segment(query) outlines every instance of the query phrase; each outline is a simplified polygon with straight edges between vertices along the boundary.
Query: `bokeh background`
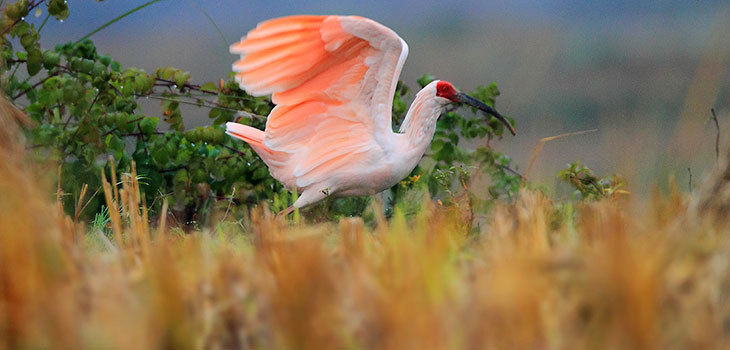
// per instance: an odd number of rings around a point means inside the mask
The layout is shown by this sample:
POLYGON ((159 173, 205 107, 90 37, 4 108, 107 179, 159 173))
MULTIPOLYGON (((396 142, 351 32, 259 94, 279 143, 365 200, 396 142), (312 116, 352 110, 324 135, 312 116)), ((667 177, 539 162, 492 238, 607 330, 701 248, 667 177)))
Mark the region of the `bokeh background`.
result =
MULTIPOLYGON (((417 77, 427 72, 467 90, 496 80, 502 92, 496 108, 517 120, 518 136, 492 142, 492 146, 513 157, 520 171, 524 172, 541 137, 595 128, 599 132, 547 142, 529 175, 530 179, 551 187, 556 185, 555 173, 571 161, 580 160, 600 174, 619 172, 628 178, 631 191, 644 193, 654 185, 666 186, 668 177, 675 176, 680 187, 687 188, 691 168, 696 188, 715 163, 715 127, 709 110, 715 107, 724 140, 730 137, 727 120, 730 116, 730 1, 634 1, 628 0, 484 1, 474 0, 454 2, 404 0, 398 1, 328 1, 310 2, 169 0, 155 3, 92 36, 101 54, 107 53, 127 67, 132 65, 152 72, 156 67, 173 66, 190 71, 195 82, 215 81, 227 75, 234 60, 226 48, 262 20, 291 14, 356 14, 374 19, 396 31, 409 44, 410 52, 401 79, 415 89, 417 77)), ((48 21, 40 42, 44 48, 79 39, 101 25, 146 1, 108 0, 100 3, 88 0, 70 0, 71 16, 65 22, 48 21)), ((189 110, 184 116, 187 127, 208 124, 207 110, 189 110)))

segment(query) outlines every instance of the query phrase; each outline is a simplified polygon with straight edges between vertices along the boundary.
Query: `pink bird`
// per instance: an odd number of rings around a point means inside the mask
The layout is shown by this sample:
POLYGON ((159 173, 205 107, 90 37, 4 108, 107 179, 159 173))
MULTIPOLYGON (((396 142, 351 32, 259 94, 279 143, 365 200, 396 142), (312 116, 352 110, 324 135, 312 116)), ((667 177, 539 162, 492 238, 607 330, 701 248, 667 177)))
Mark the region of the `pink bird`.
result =
POLYGON ((354 16, 289 16, 261 22, 241 40, 230 47, 231 53, 240 54, 242 58, 233 64, 237 82, 250 94, 256 96, 270 95, 276 107, 269 114, 264 131, 237 123, 227 122, 227 133, 248 143, 269 167, 272 176, 288 188, 297 190, 301 196, 281 214, 287 215, 295 209, 310 205, 330 196, 348 196, 371 195, 389 188, 404 178, 416 167, 432 140, 438 117, 448 103, 465 103, 488 113, 500 120, 515 135, 514 129, 502 115, 482 102, 459 91, 446 81, 433 81, 418 92, 398 132, 393 132, 391 121, 392 104, 397 82, 408 52, 408 45, 392 30, 370 19, 354 16))

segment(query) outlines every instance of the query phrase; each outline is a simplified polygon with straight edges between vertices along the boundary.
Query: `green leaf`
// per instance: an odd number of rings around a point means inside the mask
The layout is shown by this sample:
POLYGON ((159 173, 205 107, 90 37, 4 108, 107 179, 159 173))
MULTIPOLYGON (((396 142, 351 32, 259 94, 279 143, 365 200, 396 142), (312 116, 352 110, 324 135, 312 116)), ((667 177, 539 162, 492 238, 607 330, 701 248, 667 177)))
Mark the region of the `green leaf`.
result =
POLYGON ((158 118, 154 117, 144 117, 139 123, 142 133, 149 135, 153 134, 155 131, 156 125, 158 124, 159 120, 158 118))
POLYGON ((104 65, 107 66, 109 66, 111 63, 112 62, 110 56, 108 55, 104 55, 99 58, 99 62, 104 65))
POLYGON ((179 70, 173 74, 172 78, 173 82, 177 85, 178 89, 183 87, 185 83, 187 83, 190 77, 190 74, 191 73, 179 70))
POLYGON ((213 92, 218 92, 218 89, 216 85, 212 82, 208 82, 200 86, 200 90, 204 91, 213 92))
POLYGON ((78 65, 78 70, 82 72, 87 74, 91 73, 94 67, 94 61, 87 59, 82 59, 78 65))
POLYGON ((268 170, 264 167, 259 167, 253 172, 252 177, 252 179, 255 180, 260 180, 268 176, 268 170))
POLYGON ((208 114, 208 117, 211 119, 217 119, 222 114, 222 110, 218 108, 211 108, 208 114))
POLYGON ((30 76, 34 76, 41 71, 41 63, 37 62, 32 62, 28 61, 26 65, 27 71, 30 76))
POLYGON ((453 145, 452 144, 447 142, 448 143, 444 143, 443 147, 434 155, 434 159, 437 160, 442 161, 448 164, 450 164, 454 161, 455 155, 455 150, 453 145))
POLYGON ((44 51, 43 54, 43 64, 44 68, 48 69, 52 69, 53 68, 60 63, 60 55, 51 51, 44 51))
POLYGON ((176 157, 176 162, 180 164, 186 164, 191 160, 192 154, 191 150, 187 149, 182 149, 177 152, 176 157))
POLYGON ((445 143, 444 139, 440 138, 436 138, 432 141, 431 145, 431 149, 433 152, 437 152, 443 147, 445 143))
POLYGON ((435 77, 429 74, 424 74, 424 75, 420 77, 417 81, 421 88, 422 88, 429 84, 430 83, 435 80, 435 77))
POLYGON ((172 67, 161 67, 163 68, 158 68, 155 72, 156 77, 160 78, 161 79, 170 80, 170 79, 174 73, 175 73, 176 69, 172 67))
POLYGON ((183 184, 187 183, 189 179, 187 170, 183 169, 177 171, 173 177, 173 182, 183 184))
POLYGON ((117 73, 121 71, 122 67, 120 63, 116 61, 112 61, 111 64, 111 69, 113 72, 117 72, 117 73))
POLYGON ((63 20, 67 18, 69 14, 69 10, 68 9, 66 0, 50 0, 47 4, 49 13, 59 20, 63 20))
POLYGON ((452 132, 453 133, 449 133, 447 137, 448 137, 450 142, 455 145, 458 145, 459 141, 459 138, 457 134, 452 132))
POLYGON ((8 4, 5 9, 5 14, 9 19, 14 20, 18 20, 23 17, 27 16, 29 12, 29 0, 22 0, 16 2, 12 4, 8 4))
POLYGON ((193 170, 192 174, 191 179, 194 183, 201 183, 206 182, 209 178, 208 174, 202 169, 198 168, 198 169, 193 170))
POLYGON ((98 62, 95 62, 92 69, 92 75, 95 76, 99 77, 100 76, 105 72, 106 72, 106 66, 98 62))

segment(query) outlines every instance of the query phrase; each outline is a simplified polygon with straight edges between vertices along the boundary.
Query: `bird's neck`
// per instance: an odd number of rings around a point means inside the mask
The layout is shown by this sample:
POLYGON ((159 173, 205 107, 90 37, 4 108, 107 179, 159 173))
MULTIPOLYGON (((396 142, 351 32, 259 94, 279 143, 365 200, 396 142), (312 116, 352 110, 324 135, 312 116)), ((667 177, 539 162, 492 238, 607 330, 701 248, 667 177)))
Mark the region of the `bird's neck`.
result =
POLYGON ((401 126, 399 132, 405 135, 409 143, 413 148, 425 150, 432 140, 435 130, 437 120, 444 106, 435 95, 435 85, 429 84, 419 92, 411 105, 401 126))

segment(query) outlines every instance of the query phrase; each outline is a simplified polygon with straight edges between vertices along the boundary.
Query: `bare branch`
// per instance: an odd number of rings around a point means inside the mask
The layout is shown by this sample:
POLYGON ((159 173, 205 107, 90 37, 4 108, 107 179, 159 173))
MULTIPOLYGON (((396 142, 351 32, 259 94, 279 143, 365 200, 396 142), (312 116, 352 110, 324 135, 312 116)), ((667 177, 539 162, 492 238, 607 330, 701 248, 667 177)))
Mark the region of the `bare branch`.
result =
POLYGON ((692 184, 692 175, 691 168, 688 167, 687 169, 689 174, 688 187, 689 192, 691 195, 693 187, 692 184))
POLYGON ((716 163, 719 162, 719 154, 720 134, 720 128, 718 119, 716 114, 714 108, 711 108, 712 120, 713 118, 716 128, 715 151, 716 155, 716 163))
POLYGON ((526 179, 529 174, 532 167, 537 157, 540 153, 545 143, 551 141, 567 137, 583 135, 584 134, 596 132, 599 130, 597 129, 591 129, 589 130, 585 130, 576 132, 566 133, 558 135, 547 137, 540 139, 540 140, 533 153, 523 179, 526 179))

